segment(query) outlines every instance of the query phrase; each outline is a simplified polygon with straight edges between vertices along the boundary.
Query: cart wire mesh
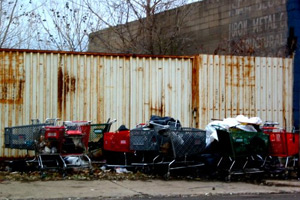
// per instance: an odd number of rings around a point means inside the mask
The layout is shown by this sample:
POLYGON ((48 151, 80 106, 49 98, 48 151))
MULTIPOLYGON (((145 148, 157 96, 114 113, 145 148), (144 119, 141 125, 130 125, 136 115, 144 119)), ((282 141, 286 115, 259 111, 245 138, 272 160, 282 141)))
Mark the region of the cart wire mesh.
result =
POLYGON ((52 122, 48 122, 50 123, 45 123, 28 125, 9 127, 5 127, 5 148, 18 149, 36 150, 35 149, 35 145, 36 141, 38 141, 40 136, 43 134, 42 130, 44 126, 52 126, 56 123, 52 122))
POLYGON ((130 149, 136 151, 157 151, 157 153, 160 149, 160 146, 162 142, 163 136, 161 133, 162 131, 166 131, 164 129, 160 127, 154 126, 154 128, 145 127, 141 127, 133 129, 130 130, 130 149))
POLYGON ((206 131, 200 129, 192 128, 179 128, 177 129, 173 128, 165 129, 154 127, 154 129, 146 128, 142 127, 140 128, 132 129, 130 133, 130 149, 137 151, 155 151, 166 152, 165 148, 169 148, 166 144, 170 142, 173 153, 174 158, 178 158, 183 157, 195 155, 202 152, 206 147, 206 131))
POLYGON ((206 131, 204 130, 193 128, 184 128, 186 127, 175 130, 170 129, 169 132, 169 138, 170 136, 173 152, 173 154, 174 158, 181 158, 189 156, 193 156, 203 152, 206 147, 206 131))
POLYGON ((90 129, 89 142, 95 142, 99 141, 99 139, 103 138, 103 135, 104 133, 109 131, 111 124, 109 123, 105 123, 101 124, 92 124, 90 125, 90 129))
POLYGON ((238 130, 233 130, 229 131, 217 129, 218 138, 219 138, 217 150, 218 152, 222 152, 222 154, 230 156, 234 158, 239 157, 245 157, 258 154, 261 155, 265 154, 268 152, 269 144, 269 137, 268 135, 263 133, 264 132, 249 132, 238 130))

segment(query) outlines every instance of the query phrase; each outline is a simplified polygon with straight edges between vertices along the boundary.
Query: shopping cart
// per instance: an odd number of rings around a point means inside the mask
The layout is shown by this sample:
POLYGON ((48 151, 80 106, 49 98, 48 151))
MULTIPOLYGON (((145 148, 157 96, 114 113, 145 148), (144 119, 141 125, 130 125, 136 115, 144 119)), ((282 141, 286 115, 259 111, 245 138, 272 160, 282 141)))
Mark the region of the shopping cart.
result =
POLYGON ((26 164, 38 163, 38 168, 42 171, 46 169, 59 169, 63 170, 67 167, 61 155, 57 154, 56 150, 53 149, 49 146, 51 141, 46 141, 45 136, 50 139, 52 137, 61 137, 56 135, 56 131, 51 131, 47 135, 46 127, 50 128, 51 127, 55 127, 57 122, 59 119, 55 118, 53 119, 46 119, 44 123, 40 123, 39 119, 33 119, 32 124, 28 125, 17 126, 9 127, 5 127, 5 147, 13 149, 22 149, 27 150, 27 155, 29 155, 29 151, 35 151, 35 159, 25 160, 26 164))
POLYGON ((193 156, 198 154, 202 152, 205 149, 206 145, 205 139, 206 137, 206 132, 203 130, 198 129, 194 128, 187 128, 183 127, 176 130, 169 130, 169 135, 171 139, 173 151, 173 154, 174 158, 185 158, 189 156, 193 156))
POLYGON ((130 150, 130 130, 128 129, 121 130, 120 128, 115 132, 108 132, 104 134, 104 149, 108 151, 122 152, 126 153, 134 153, 132 152, 134 151, 130 150))
POLYGON ((153 156, 152 163, 148 163, 147 161, 143 160, 145 162, 137 163, 133 163, 133 165, 140 166, 151 166, 155 170, 157 168, 161 169, 161 166, 167 166, 167 170, 165 174, 164 173, 164 178, 169 179, 171 170, 176 170, 189 168, 193 167, 194 168, 199 167, 204 165, 203 163, 197 161, 197 156, 205 149, 206 145, 205 138, 206 140, 206 131, 194 128, 185 128, 174 124, 170 125, 163 125, 155 123, 150 121, 150 126, 138 128, 131 130, 131 149, 141 152, 146 153, 152 153, 153 156))
POLYGON ((115 119, 111 121, 110 122, 110 118, 109 118, 106 123, 95 124, 91 124, 90 127, 90 131, 88 145, 88 153, 91 158, 93 162, 102 163, 103 163, 103 145, 104 134, 110 131, 111 125, 117 121, 115 119))
POLYGON ((149 124, 145 124, 139 125, 135 128, 130 130, 130 149, 137 152, 141 152, 144 154, 148 154, 148 159, 150 154, 155 155, 155 157, 161 153, 168 150, 167 146, 170 142, 169 134, 166 133, 172 129, 176 129, 181 128, 180 122, 169 117, 165 117, 151 116, 149 124))
POLYGON ((5 127, 4 135, 5 139, 5 148, 18 149, 23 149, 28 151, 31 150, 35 150, 35 144, 39 139, 40 135, 42 134, 42 130, 44 126, 52 126, 56 124, 57 119, 47 119, 46 118, 45 123, 40 123, 39 119, 32 119, 32 124, 28 125, 17 126, 9 127, 5 127))
POLYGON ((60 147, 59 151, 63 157, 66 164, 67 168, 87 168, 92 171, 92 165, 91 160, 87 154, 90 131, 90 121, 64 121, 63 124, 64 129, 62 140, 57 141, 60 147))
POLYGON ((229 130, 223 129, 221 127, 215 126, 217 133, 218 137, 218 141, 216 140, 210 145, 209 150, 211 154, 218 154, 220 157, 217 163, 217 171, 223 175, 225 174, 225 180, 230 181, 232 175, 236 175, 255 174, 264 172, 262 169, 264 162, 264 158, 268 152, 269 142, 269 136, 261 131, 253 132, 249 132, 234 128, 230 128, 229 130))
POLYGON ((90 121, 64 121, 62 125, 44 126, 41 133, 39 140, 36 145, 36 155, 39 168, 42 174, 43 174, 45 170, 51 170, 53 169, 61 171, 65 175, 67 169, 82 168, 87 168, 92 171, 91 159, 86 154, 88 146, 88 142, 90 130, 90 121))
POLYGON ((192 168, 204 166, 204 163, 197 160, 197 157, 205 150, 206 144, 206 131, 200 129, 183 127, 178 129, 172 129, 168 130, 167 134, 169 135, 171 143, 172 151, 171 155, 172 159, 169 163, 167 173, 165 174, 165 178, 169 179, 170 175, 170 171, 173 170, 183 169, 188 168, 192 168))
POLYGON ((126 168, 131 167, 131 163, 133 159, 134 155, 132 150, 130 150, 130 130, 128 129, 123 125, 121 125, 116 132, 108 132, 104 134, 104 148, 107 161, 107 167, 116 167, 114 168, 121 167, 126 168))
POLYGON ((131 129, 130 134, 130 149, 136 151, 144 151, 148 152, 149 151, 159 152, 162 136, 159 132, 164 130, 164 127, 161 128, 156 126, 152 128, 147 126, 143 126, 137 128, 131 129))
POLYGON ((293 131, 288 133, 285 129, 275 126, 280 125, 276 122, 269 122, 269 121, 264 124, 263 129, 264 133, 269 135, 270 140, 269 155, 267 162, 266 167, 270 172, 272 174, 281 174, 285 177, 291 172, 296 170, 298 158, 299 150, 299 132, 293 131))

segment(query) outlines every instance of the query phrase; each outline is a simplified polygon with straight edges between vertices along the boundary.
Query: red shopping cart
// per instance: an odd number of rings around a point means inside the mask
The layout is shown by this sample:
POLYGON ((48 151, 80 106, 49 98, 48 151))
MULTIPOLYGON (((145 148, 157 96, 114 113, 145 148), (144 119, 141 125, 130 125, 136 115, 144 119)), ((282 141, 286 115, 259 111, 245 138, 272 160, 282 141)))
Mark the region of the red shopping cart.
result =
POLYGON ((269 150, 269 160, 271 160, 271 164, 267 165, 267 169, 268 168, 274 171, 279 172, 286 174, 286 172, 291 170, 295 170, 299 152, 299 132, 293 131, 288 133, 285 129, 278 127, 275 126, 280 124, 273 122, 266 122, 263 128, 264 133, 268 134, 269 136, 270 143, 269 150))

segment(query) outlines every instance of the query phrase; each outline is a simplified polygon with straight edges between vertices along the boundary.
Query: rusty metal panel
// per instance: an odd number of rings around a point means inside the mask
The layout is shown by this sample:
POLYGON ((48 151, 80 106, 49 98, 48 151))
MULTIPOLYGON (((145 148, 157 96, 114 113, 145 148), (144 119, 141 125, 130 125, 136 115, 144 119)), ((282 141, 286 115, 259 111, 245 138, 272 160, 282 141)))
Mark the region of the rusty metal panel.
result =
POLYGON ((0 120, 1 135, 0 139, 1 149, 1 157, 20 157, 26 155, 27 151, 7 149, 4 148, 4 127, 9 126, 31 124, 31 119, 36 118, 41 120, 58 117, 62 120, 89 120, 95 123, 105 122, 109 118, 115 118, 119 121, 111 128, 115 131, 122 123, 130 128, 134 127, 137 123, 146 122, 152 114, 159 115, 169 115, 179 119, 186 127, 191 125, 191 101, 189 97, 191 93, 191 75, 192 57, 160 57, 117 55, 90 54, 65 52, 19 51, 2 50, 0 61, 0 105, 1 109, 0 120))
POLYGON ((182 59, 178 58, 174 59, 156 58, 137 58, 135 59, 130 59, 130 64, 131 68, 130 72, 130 90, 131 94, 130 97, 131 113, 129 117, 131 122, 130 126, 132 127, 136 125, 136 123, 145 122, 149 119, 150 115, 156 115, 171 116, 178 119, 181 119, 183 124, 187 126, 191 125, 191 99, 187 98, 191 93, 191 75, 192 77, 191 69, 192 59, 182 59))
POLYGON ((276 58, 254 57, 221 56, 215 55, 199 55, 199 65, 198 70, 199 76, 198 80, 199 88, 199 105, 193 105, 193 108, 198 107, 198 111, 196 116, 198 127, 204 128, 212 119, 221 119, 229 117, 234 117, 241 114, 250 117, 256 116, 260 117, 263 121, 270 120, 276 121, 289 130, 291 130, 293 122, 292 115, 292 99, 293 77, 292 75, 293 67, 292 59, 276 58))

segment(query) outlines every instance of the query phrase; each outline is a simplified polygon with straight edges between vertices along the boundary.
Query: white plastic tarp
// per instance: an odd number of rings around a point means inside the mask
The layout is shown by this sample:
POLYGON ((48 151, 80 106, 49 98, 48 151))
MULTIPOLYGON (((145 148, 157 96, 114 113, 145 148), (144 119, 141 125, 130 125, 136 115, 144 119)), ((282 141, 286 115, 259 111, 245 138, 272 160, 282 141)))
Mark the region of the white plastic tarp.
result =
POLYGON ((253 125, 258 125, 262 124, 262 120, 258 117, 253 117, 249 118, 242 115, 239 115, 235 118, 226 118, 223 120, 213 121, 208 124, 205 129, 206 131, 206 144, 207 146, 213 142, 214 140, 218 140, 217 132, 216 128, 220 129, 224 129, 228 131, 230 127, 231 128, 234 127, 247 132, 257 132, 253 125))

